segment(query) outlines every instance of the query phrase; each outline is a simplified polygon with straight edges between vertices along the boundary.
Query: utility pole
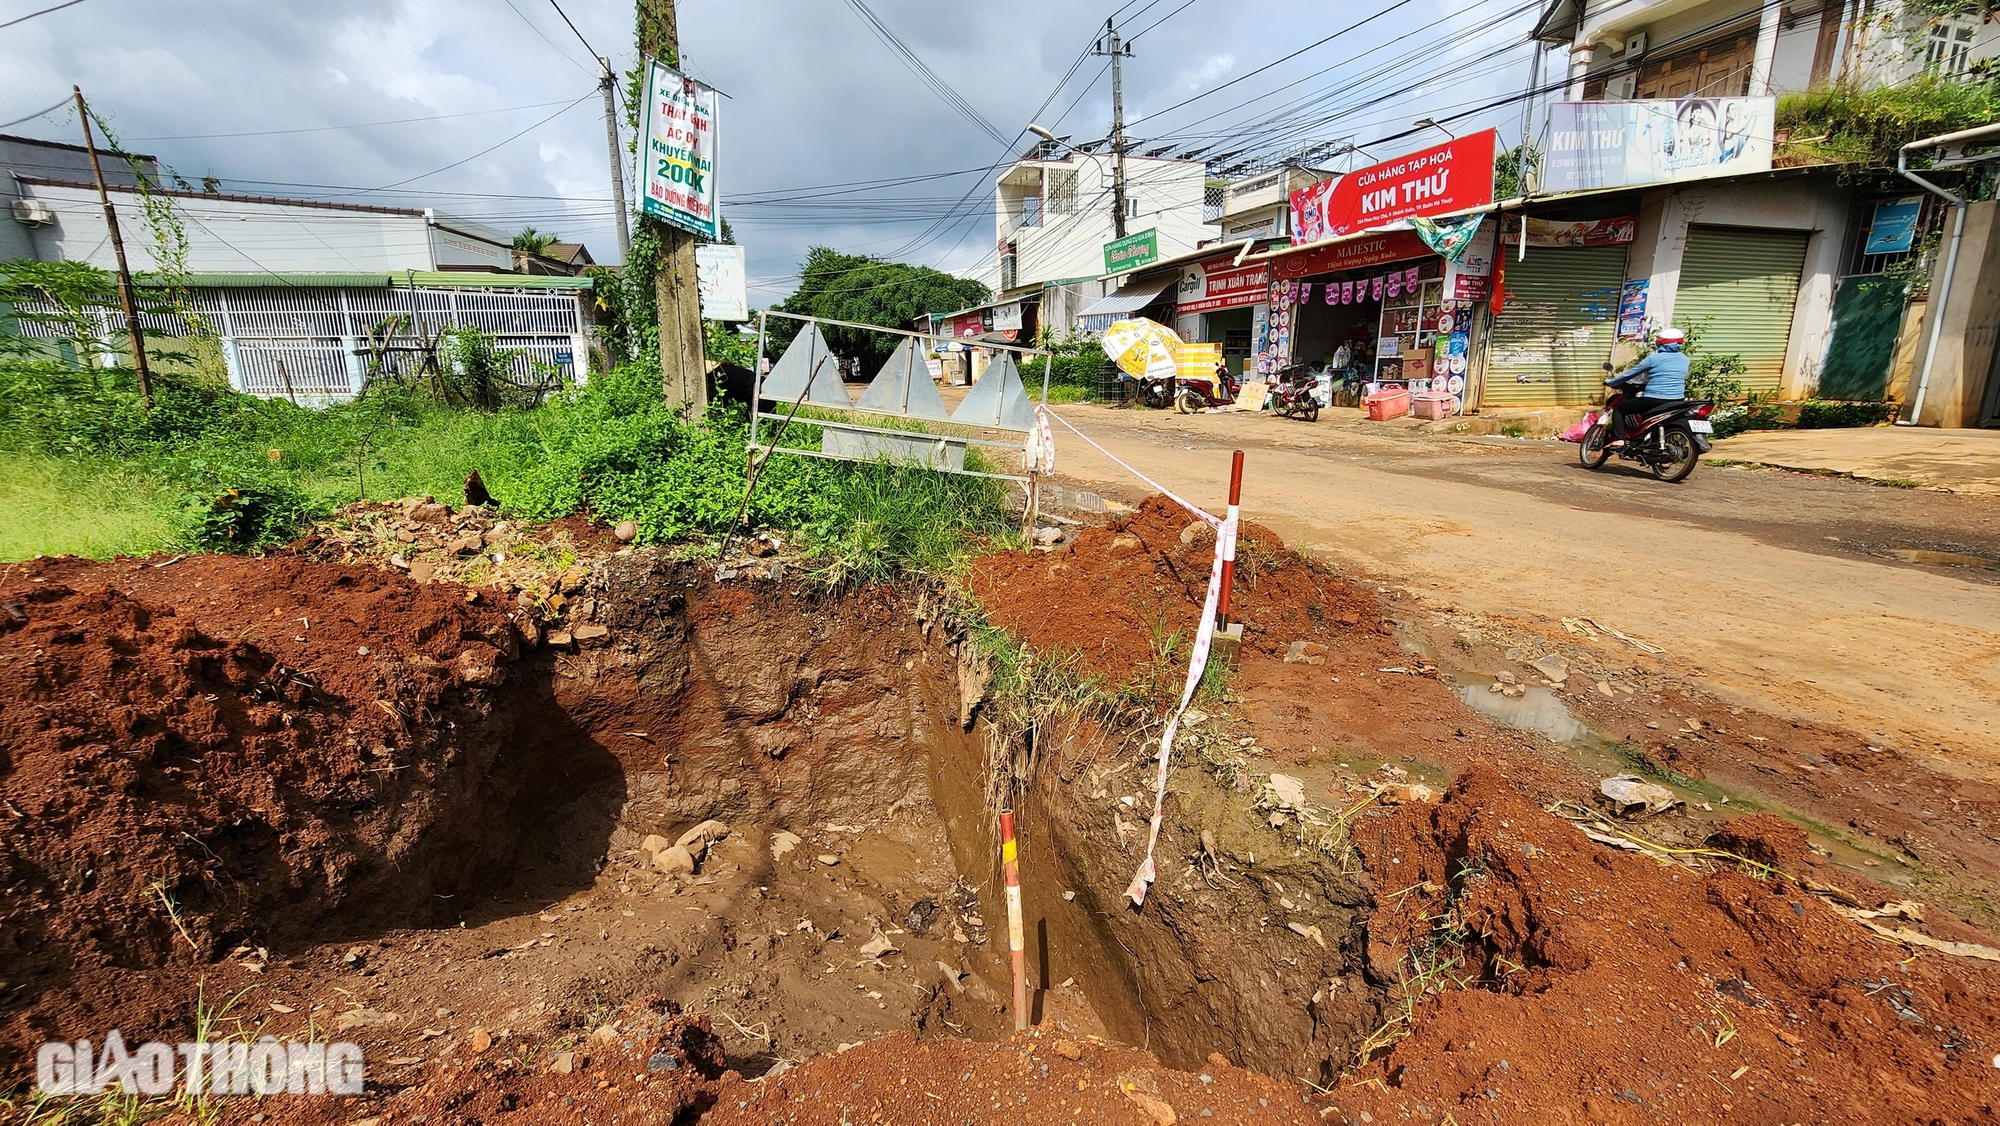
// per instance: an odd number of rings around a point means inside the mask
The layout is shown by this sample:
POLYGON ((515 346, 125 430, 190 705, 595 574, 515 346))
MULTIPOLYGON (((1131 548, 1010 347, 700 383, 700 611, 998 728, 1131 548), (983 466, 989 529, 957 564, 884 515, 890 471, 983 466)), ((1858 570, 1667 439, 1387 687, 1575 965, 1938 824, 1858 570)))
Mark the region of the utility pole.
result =
POLYGON ((616 214, 616 226, 621 263, 629 256, 630 240, 627 209, 622 170, 622 154, 617 123, 615 87, 615 75, 608 58, 599 56, 600 72, 600 88, 603 95, 610 167, 616 214))
POLYGON ((1122 58, 1131 57, 1131 47, 1121 39, 1111 19, 1106 20, 1106 35, 1097 44, 1093 54, 1109 57, 1112 77, 1113 111, 1111 136, 1114 156, 1113 187, 1114 229, 1116 237, 1123 238, 1126 234, 1125 145, 1122 104, 1122 58))
MULTIPOLYGON (((651 219, 641 219, 660 234, 661 251, 656 266, 656 299, 664 389, 667 402, 682 404, 689 420, 701 419, 707 404, 707 381, 695 259, 696 237, 688 231, 651 219)), ((676 70, 680 70, 675 0, 638 0, 639 47, 642 60, 657 59, 676 70)), ((648 137, 638 137, 643 185, 648 137)))
POLYGON ((79 86, 72 86, 96 186, 100 197, 117 266, 120 300, 128 331, 128 336, 138 384, 144 408, 149 414, 153 407, 153 397, 142 329, 137 314, 133 285, 116 213, 109 196, 91 129, 89 111, 79 86))

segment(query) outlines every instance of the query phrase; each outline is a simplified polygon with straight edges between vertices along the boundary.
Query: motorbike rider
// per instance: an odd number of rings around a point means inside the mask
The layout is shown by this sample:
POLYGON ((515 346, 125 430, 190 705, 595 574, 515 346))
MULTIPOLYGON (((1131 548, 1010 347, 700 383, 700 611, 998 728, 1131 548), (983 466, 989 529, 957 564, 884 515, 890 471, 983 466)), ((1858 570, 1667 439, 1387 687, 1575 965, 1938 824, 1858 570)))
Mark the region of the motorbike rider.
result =
POLYGON ((1656 336, 1656 350, 1628 370, 1605 381, 1606 386, 1627 391, 1618 408, 1614 434, 1621 438, 1629 433, 1636 420, 1657 403, 1684 400, 1691 362, 1684 352, 1686 337, 1684 330, 1666 326, 1656 336))

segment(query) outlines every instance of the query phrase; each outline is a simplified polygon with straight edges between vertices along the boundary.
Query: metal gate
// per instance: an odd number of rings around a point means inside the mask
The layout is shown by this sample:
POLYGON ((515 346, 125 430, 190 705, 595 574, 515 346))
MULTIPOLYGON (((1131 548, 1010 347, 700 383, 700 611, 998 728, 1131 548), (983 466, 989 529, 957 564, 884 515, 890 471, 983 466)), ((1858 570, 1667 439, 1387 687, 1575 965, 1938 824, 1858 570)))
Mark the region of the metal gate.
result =
POLYGON ((1879 401, 1884 397, 1907 302, 1909 285, 1900 279, 1881 275, 1851 276, 1841 280, 1833 303, 1832 330, 1818 388, 1819 395, 1827 399, 1879 401))
POLYGON ((1502 313, 1493 320, 1481 399, 1484 407, 1575 405, 1602 401, 1604 370, 1615 342, 1617 310, 1625 274, 1626 250, 1623 246, 1570 248, 1530 248, 1525 258, 1517 261, 1503 244, 1505 301, 1502 313))
POLYGON ((1673 314, 1676 326, 1698 331, 1697 349, 1708 354, 1735 354, 1743 360, 1746 370, 1741 379, 1746 390, 1765 392, 1782 390, 1785 361, 1809 233, 1695 225, 1689 232, 1673 314))

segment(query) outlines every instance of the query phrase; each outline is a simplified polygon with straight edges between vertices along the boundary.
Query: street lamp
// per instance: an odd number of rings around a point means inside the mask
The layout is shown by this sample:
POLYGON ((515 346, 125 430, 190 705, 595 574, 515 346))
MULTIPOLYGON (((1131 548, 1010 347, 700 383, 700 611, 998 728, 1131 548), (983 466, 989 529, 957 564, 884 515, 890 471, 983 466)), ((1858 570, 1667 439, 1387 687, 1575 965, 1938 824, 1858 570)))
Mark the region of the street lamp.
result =
POLYGON ((1446 132, 1447 136, 1455 140, 1455 134, 1434 119, 1430 118, 1425 118, 1412 123, 1416 129, 1435 129, 1446 132))
POLYGON ((1060 143, 1059 138, 1050 130, 1038 124, 1031 123, 1026 126, 1028 131, 1045 140, 1052 143, 1060 143))

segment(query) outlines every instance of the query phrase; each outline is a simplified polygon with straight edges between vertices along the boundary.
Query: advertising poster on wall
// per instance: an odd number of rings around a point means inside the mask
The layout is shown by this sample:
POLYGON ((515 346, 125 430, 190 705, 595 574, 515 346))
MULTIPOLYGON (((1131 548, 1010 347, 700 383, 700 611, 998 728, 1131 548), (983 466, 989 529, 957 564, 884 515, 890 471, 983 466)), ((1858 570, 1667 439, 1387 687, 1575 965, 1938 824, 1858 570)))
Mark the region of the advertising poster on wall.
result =
POLYGON ((1864 255, 1907 253, 1912 249, 1924 200, 1916 195, 1896 199, 1878 201, 1875 205, 1868 235, 1863 251, 1864 255))
POLYGON ((1776 99, 1686 97, 1622 102, 1562 102, 1552 107, 1543 192, 1561 192, 1673 182, 1768 171, 1771 165, 1776 99))
POLYGON ((1445 279, 1442 295, 1445 300, 1469 302, 1485 300, 1490 294, 1497 236, 1495 224, 1483 224, 1466 247, 1457 261, 1447 261, 1445 269, 1445 279))
POLYGON ((712 240, 721 239, 715 176, 717 149, 716 125, 719 96, 715 90, 682 75, 656 60, 649 60, 641 134, 641 213, 712 240))
POLYGON ((1406 218, 1449 214, 1493 203, 1493 170, 1498 134, 1490 129, 1369 167, 1295 192, 1291 197, 1294 245, 1348 236, 1406 218))
POLYGON ((1646 334, 1646 311, 1650 279, 1635 279, 1624 282, 1621 292, 1618 316, 1618 335, 1620 339, 1629 340, 1643 339, 1646 334))
POLYGON ((721 321, 745 321, 750 319, 747 300, 747 278, 745 248, 739 245, 712 243, 696 247, 696 270, 700 307, 703 318, 721 321))

